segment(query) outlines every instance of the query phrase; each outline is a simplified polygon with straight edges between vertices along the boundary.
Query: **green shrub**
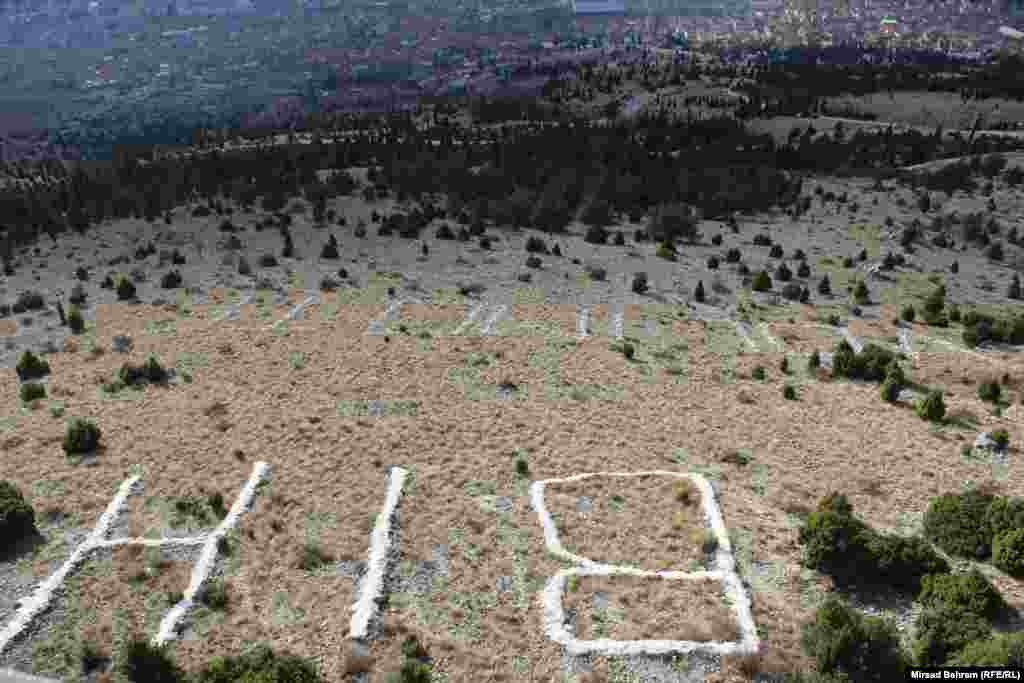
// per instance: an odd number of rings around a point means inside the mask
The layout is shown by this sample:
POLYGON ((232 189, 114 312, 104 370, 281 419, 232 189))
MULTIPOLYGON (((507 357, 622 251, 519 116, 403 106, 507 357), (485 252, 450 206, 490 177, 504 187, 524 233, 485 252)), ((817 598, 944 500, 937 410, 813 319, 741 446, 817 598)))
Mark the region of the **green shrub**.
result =
POLYGON ((1009 437, 1007 430, 1001 428, 993 431, 990 436, 997 444, 1002 449, 1006 449, 1008 445, 1009 437))
POLYGON ((628 342, 624 342, 621 347, 621 351, 627 360, 633 360, 635 353, 635 349, 633 345, 628 342))
POLYGON ((798 534, 798 542, 802 548, 801 565, 830 575, 839 584, 855 583, 862 577, 864 570, 871 565, 867 544, 869 530, 863 522, 853 516, 852 507, 844 495, 834 492, 819 501, 816 509, 810 513, 798 534))
POLYGON ((927 607, 939 609, 953 609, 976 615, 988 620, 996 618, 1007 606, 1003 596, 979 570, 973 568, 966 572, 954 574, 950 573, 938 573, 924 576, 921 581, 921 589, 917 600, 927 607))
POLYGON ((643 272, 638 272, 633 274, 633 277, 631 285, 631 290, 637 294, 643 294, 647 292, 649 288, 648 275, 643 272))
POLYGON ((145 681, 149 683, 176 683, 186 680, 186 675, 172 660, 167 648, 154 645, 140 634, 129 639, 121 653, 121 660, 118 667, 123 675, 130 681, 145 681))
POLYGON ((228 595, 226 586, 223 580, 209 580, 202 588, 198 597, 199 601, 211 609, 218 610, 223 610, 227 607, 228 601, 228 595))
POLYGON ((130 280, 130 279, 122 275, 119 275, 115 285, 118 300, 123 301, 134 299, 136 295, 136 287, 130 280))
POLYGON ((118 372, 118 379, 123 385, 133 386, 146 381, 157 384, 166 382, 169 378, 170 372, 161 366, 155 355, 149 355, 142 365, 134 365, 130 363, 125 363, 118 372))
POLYGON ((882 400, 889 403, 895 403, 897 400, 902 387, 899 383, 888 377, 882 384, 880 390, 880 395, 882 400))
POLYGON ((1018 528, 1024 528, 1024 498, 998 496, 993 499, 986 512, 985 521, 993 537, 1003 532, 1018 528))
POLYGON ((215 492, 208 495, 207 501, 210 508, 219 519, 223 519, 228 515, 228 510, 226 509, 223 495, 219 492, 215 492))
POLYGON ((520 456, 515 459, 515 470, 516 474, 520 476, 525 477, 529 475, 529 467, 526 458, 520 456))
MULTIPOLYGON (((183 279, 178 271, 169 271, 162 276, 160 285, 162 289, 175 289, 181 287, 183 279)), ((124 297, 128 299, 132 297, 124 297)))
POLYGON ((1024 633, 1017 632, 1012 634, 1000 633, 994 634, 983 640, 978 640, 969 644, 947 662, 948 666, 964 667, 969 666, 1001 666, 1024 667, 1024 633))
POLYGON ((783 356, 780 362, 780 371, 784 374, 788 374, 789 370, 788 357, 783 356))
POLYGON ((703 303, 706 299, 706 295, 704 287, 702 281, 698 281, 698 285, 695 289, 694 295, 694 299, 699 303, 703 303))
POLYGON ((876 617, 864 617, 834 597, 829 597, 816 611, 814 621, 802 628, 801 643, 806 653, 814 659, 817 670, 825 674, 846 673, 854 681, 868 683, 884 683, 902 679, 908 663, 899 645, 898 633, 890 623, 876 617))
POLYGON ((762 381, 766 378, 766 369, 762 366, 757 366, 752 370, 751 375, 752 379, 762 381))
POLYGON ((942 574, 949 571, 949 564, 936 553, 928 542, 919 537, 905 537, 889 534, 880 534, 872 531, 867 535, 865 545, 873 567, 870 576, 876 577, 880 584, 916 594, 920 589, 922 578, 930 574, 942 574))
POLYGON ((987 380, 979 383, 977 391, 978 398, 983 401, 994 403, 998 403, 1001 396, 1001 387, 997 381, 991 380, 987 380))
POLYGON ((866 284, 863 280, 859 280, 855 286, 853 291, 853 295, 855 302, 862 305, 870 302, 870 296, 866 284))
POLYGON ((385 677, 385 683, 430 683, 432 676, 432 672, 431 668, 428 664, 412 659, 405 659, 400 666, 399 672, 389 672, 385 677))
POLYGON ((943 390, 931 390, 924 399, 920 399, 915 405, 915 411, 918 416, 925 420, 933 422, 940 422, 944 416, 946 411, 943 399, 943 390))
MULTIPOLYGON (((17 487, 8 481, 0 480, 0 548, 9 548, 18 540, 37 534, 34 510, 17 487)), ((0 556, 4 552, 0 550, 0 556)))
POLYGON ((936 667, 944 665, 948 659, 973 641, 986 638, 990 635, 991 629, 987 621, 977 614, 951 608, 932 608, 924 609, 915 621, 916 637, 911 649, 915 663, 919 666, 936 667))
POLYGON ((66 455, 70 455, 91 452, 95 450, 102 435, 101 430, 92 422, 82 418, 77 418, 67 427, 63 440, 63 449, 66 455))
POLYGON ((783 389, 783 397, 787 400, 797 400, 797 393, 795 387, 787 384, 783 389))
POLYGON ((907 379, 902 367, 896 359, 892 358, 886 366, 884 372, 885 380, 891 380, 902 387, 907 384, 907 379))
POLYGON ((1011 530, 1004 531, 995 536, 992 541, 992 560, 994 565, 1009 575, 1016 577, 1024 577, 1024 527, 1011 530))
POLYGON ((323 551, 319 545, 311 542, 306 542, 303 547, 298 567, 305 571, 314 571, 331 562, 333 558, 323 551))
POLYGON ((751 286, 754 291, 769 291, 772 286, 771 278, 766 271, 762 270, 754 275, 751 286))
POLYGON ((20 381, 23 381, 40 378, 50 373, 49 363, 29 350, 25 350, 21 355, 16 365, 16 373, 20 381))
POLYGON ((812 371, 820 367, 821 363, 821 359, 820 354, 818 350, 814 350, 810 355, 807 366, 808 370, 812 371))
POLYGON ((656 256, 669 261, 676 261, 677 255, 674 246, 668 242, 663 242, 658 244, 656 251, 656 256))
POLYGON ((195 683, 321 683, 321 679, 312 663, 299 656, 286 653, 278 654, 265 645, 260 645, 242 654, 217 658, 199 671, 195 677, 195 683))
POLYGON ((538 253, 543 254, 548 254, 548 248, 544 240, 537 236, 531 236, 527 238, 525 246, 525 251, 532 254, 538 253))
POLYGON ((69 328, 73 334, 81 334, 85 329, 85 321, 78 305, 71 305, 67 317, 67 323, 69 328))
POLYGON ((988 522, 988 510, 994 499, 993 495, 972 489, 961 493, 947 493, 939 496, 931 501, 924 515, 923 522, 924 534, 926 538, 951 555, 981 560, 987 558, 991 553, 992 532, 988 522))
POLYGON ((19 391, 21 400, 25 403, 31 403, 29 402, 46 397, 46 389, 44 384, 31 382, 22 384, 19 391))
POLYGON ((902 310, 901 314, 902 320, 909 322, 913 322, 915 318, 915 310, 912 305, 908 305, 902 310))

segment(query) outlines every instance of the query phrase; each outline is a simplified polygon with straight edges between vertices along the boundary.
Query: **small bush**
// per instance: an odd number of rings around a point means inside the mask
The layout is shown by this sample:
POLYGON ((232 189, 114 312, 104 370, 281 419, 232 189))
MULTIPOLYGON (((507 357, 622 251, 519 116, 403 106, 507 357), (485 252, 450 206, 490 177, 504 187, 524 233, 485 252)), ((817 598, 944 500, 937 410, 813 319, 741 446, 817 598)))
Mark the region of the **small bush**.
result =
POLYGON ((915 663, 919 666, 939 667, 973 641, 986 638, 990 635, 991 629, 987 621, 976 614, 949 608, 928 608, 921 612, 915 621, 916 638, 912 646, 912 652, 915 663))
POLYGON ((798 283, 792 282, 788 282, 783 286, 781 294, 783 298, 789 301, 799 301, 803 295, 804 289, 798 283))
POLYGON ((126 277, 120 276, 117 281, 115 287, 118 300, 123 301, 134 299, 136 295, 136 286, 126 277))
POLYGON ((258 262, 261 267, 276 267, 278 264, 276 257, 272 254, 267 253, 261 256, 258 262))
POLYGON ((633 277, 631 285, 631 290, 635 293, 640 295, 644 294, 648 291, 649 287, 648 277, 646 273, 642 272, 633 273, 633 277))
POLYGON ((831 287, 829 278, 826 273, 818 285, 818 293, 824 296, 831 295, 831 287))
POLYGON ((818 350, 814 350, 810 355, 807 366, 809 371, 813 371, 821 366, 821 359, 820 354, 818 350))
POLYGON ((723 238, 721 234, 715 234, 711 239, 712 245, 717 246, 721 246, 723 238))
POLYGON ((20 398, 22 402, 27 403, 46 397, 46 389, 44 384, 32 382, 21 384, 19 391, 20 398))
POLYGON ((752 379, 762 381, 766 378, 766 369, 762 366, 757 366, 752 370, 751 375, 752 379))
POLYGON ((995 566, 1011 576, 1018 577, 1024 576, 1024 527, 1002 532, 992 539, 992 559, 995 566))
POLYGON ((549 254, 548 248, 544 240, 537 236, 529 236, 525 245, 525 249, 528 253, 535 254, 549 254))
POLYGON ((446 223, 442 223, 437 229, 435 233, 436 239, 450 241, 455 239, 455 234, 450 225, 446 223))
POLYGON ((677 256, 674 246, 668 242, 663 242, 658 245, 656 252, 656 256, 663 259, 676 262, 677 256))
POLYGON ((770 248, 769 256, 773 258, 783 258, 784 254, 784 251, 781 245, 775 244, 770 248))
POLYGON ((831 595, 816 611, 814 621, 802 628, 801 643, 806 653, 814 659, 817 670, 826 674, 841 673, 846 674, 859 683, 885 683, 902 678, 909 664, 900 648, 898 632, 889 622, 873 617, 863 617, 855 610, 847 606, 831 595))
POLYGON ((998 403, 1001 396, 1001 386, 997 381, 991 380, 987 380, 982 382, 978 385, 977 394, 979 399, 983 401, 994 403, 998 403))
POLYGON ((790 385, 785 385, 783 389, 783 397, 787 400, 796 400, 797 396, 796 390, 794 386, 790 385))
POLYGON ((197 673, 194 683, 321 683, 321 679, 312 663, 296 655, 286 653, 278 654, 265 645, 260 645, 240 655, 216 658, 197 673))
POLYGON ((299 568, 305 571, 313 572, 334 560, 329 554, 325 553, 319 545, 311 542, 308 542, 303 545, 299 561, 299 568))
POLYGON ((916 313, 912 305, 908 305, 901 311, 901 317, 904 321, 912 323, 914 321, 916 313))
POLYGON ((720 264, 717 256, 711 255, 707 260, 706 264, 709 269, 714 270, 718 269, 720 264))
POLYGON ((176 271, 171 271, 164 274, 161 280, 161 289, 173 289, 181 287, 182 283, 182 276, 176 271))
POLYGON ((978 666, 990 667, 1001 666, 1024 667, 1024 633, 995 633, 983 640, 978 640, 965 646, 960 652, 947 661, 946 665, 955 667, 978 666))
POLYGON ((991 530, 991 534, 995 536, 1007 531, 1019 528, 1024 528, 1024 498, 1011 498, 999 496, 993 499, 985 514, 985 523, 991 530))
POLYGON ((26 350, 21 355, 16 365, 16 373, 20 381, 23 381, 40 378, 50 373, 50 368, 48 362, 35 354, 30 350, 26 350))
POLYGON ((880 389, 880 395, 882 400, 889 403, 895 403, 897 400, 902 387, 896 382, 887 377, 883 382, 880 389))
POLYGON ((784 262, 780 263, 775 272, 775 278, 782 282, 789 282, 792 278, 792 272, 784 262))
POLYGON ((515 471, 518 476, 525 477, 529 475, 529 467, 526 458, 520 456, 516 458, 514 463, 515 471))
POLYGON ((768 291, 771 289, 772 285, 771 279, 766 271, 762 270, 754 275, 751 286, 754 291, 768 291))
POLYGON ((252 267, 250 263, 244 255, 240 256, 237 267, 237 271, 239 275, 247 277, 252 275, 252 267))
POLYGON ((854 300, 859 304, 864 305, 870 302, 870 298, 867 286, 863 280, 859 280, 855 286, 853 292, 854 300))
POLYGON ((226 586, 223 580, 209 580, 202 588, 198 597, 199 601, 211 609, 222 611, 227 607, 229 600, 226 586))
POLYGON ((635 353, 635 349, 633 345, 628 342, 624 342, 621 346, 621 351, 625 357, 629 360, 633 360, 635 353))
POLYGON ((321 251, 321 258, 324 259, 334 260, 340 257, 337 240, 335 236, 331 235, 327 243, 324 244, 321 251))
POLYGON ((603 267, 595 265, 588 265, 585 269, 590 279, 596 281, 605 281, 607 277, 607 270, 603 267))
POLYGON ((946 410, 943 399, 943 391, 939 390, 933 390, 923 399, 919 400, 915 406, 915 411, 918 416, 925 420, 933 422, 939 422, 943 419, 946 410))
POLYGON ((951 555, 982 560, 987 558, 991 553, 992 530, 989 524, 988 509, 995 499, 992 495, 973 489, 957 494, 951 493, 943 494, 931 501, 923 517, 923 530, 926 538, 951 555))
POLYGON ((93 452, 97 447, 102 434, 101 430, 91 421, 81 418, 76 418, 66 429, 62 444, 65 454, 69 455, 93 452))
POLYGON ((173 661, 166 647, 153 645, 150 641, 140 634, 129 639, 121 653, 121 660, 118 667, 122 675, 131 681, 145 681, 149 683, 178 683, 186 679, 186 675, 173 661))
POLYGON ((925 575, 921 581, 921 589, 917 600, 927 607, 938 608, 950 608, 988 619, 995 619, 1008 606, 999 592, 983 574, 974 567, 970 571, 956 574, 944 573, 925 575))
POLYGON ((704 303, 706 299, 706 295, 702 281, 698 281, 698 284, 695 289, 694 295, 694 299, 699 303, 704 303))
POLYGON ((16 313, 20 313, 28 311, 41 310, 45 307, 45 300, 41 293, 34 291, 27 291, 19 294, 14 305, 14 309, 16 313))
POLYGON ((766 234, 762 233, 757 235, 753 239, 753 244, 756 246, 772 246, 772 239, 766 234))
POLYGON ((587 228, 584 239, 587 243, 599 245, 607 244, 608 232, 604 227, 597 225, 593 225, 587 228))
POLYGON ((37 531, 35 524, 35 513, 31 505, 27 502, 19 489, 13 484, 4 480, 0 480, 0 548, 9 548, 22 539, 35 535, 37 531))
POLYGON ((79 280, 86 283, 89 279, 89 271, 84 267, 79 266, 75 272, 75 277, 79 280))
POLYGON ((537 269, 541 268, 542 262, 540 258, 532 255, 527 258, 525 264, 528 268, 537 269))
POLYGON ((172 256, 171 260, 173 265, 186 265, 186 258, 176 247, 172 252, 172 256))
POLYGON ((616 246, 625 246, 626 241, 624 233, 620 229, 618 232, 617 230, 613 239, 613 244, 616 246))
POLYGON ((739 263, 742 257, 739 248, 730 248, 726 253, 725 259, 727 263, 739 263))

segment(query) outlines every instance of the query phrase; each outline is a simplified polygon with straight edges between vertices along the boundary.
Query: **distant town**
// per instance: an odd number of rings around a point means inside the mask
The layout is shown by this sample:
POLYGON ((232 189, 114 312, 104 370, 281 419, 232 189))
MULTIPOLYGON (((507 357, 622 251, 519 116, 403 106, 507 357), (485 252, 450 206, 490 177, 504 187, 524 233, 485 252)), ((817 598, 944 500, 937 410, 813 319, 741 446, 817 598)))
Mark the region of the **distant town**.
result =
POLYGON ((276 0, 179 0, 127 3, 98 0, 30 0, 0 12, 0 84, 0 148, 7 159, 19 155, 19 138, 47 135, 55 150, 103 148, 114 130, 120 140, 181 142, 195 126, 251 125, 290 108, 308 111, 397 105, 431 95, 488 95, 540 87, 546 77, 539 65, 598 58, 616 52, 659 50, 677 54, 699 46, 737 47, 754 56, 772 47, 852 45, 941 51, 965 59, 984 59, 995 50, 1017 50, 1024 40, 1024 12, 1016 3, 852 0, 825 3, 812 0, 691 0, 671 1, 576 0, 564 5, 517 0, 489 4, 428 0, 400 2, 331 0, 291 2, 276 0))

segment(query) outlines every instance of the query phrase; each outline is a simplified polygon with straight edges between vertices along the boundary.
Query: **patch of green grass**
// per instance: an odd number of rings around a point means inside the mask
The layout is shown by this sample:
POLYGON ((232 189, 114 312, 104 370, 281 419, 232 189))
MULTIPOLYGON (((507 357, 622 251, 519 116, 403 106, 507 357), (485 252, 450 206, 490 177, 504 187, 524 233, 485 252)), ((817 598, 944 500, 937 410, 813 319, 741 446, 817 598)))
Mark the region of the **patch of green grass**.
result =
POLYGON ((0 416, 0 432, 7 433, 14 431, 17 423, 15 418, 11 416, 0 416))
POLYGON ((305 353, 301 351, 289 351, 288 358, 289 367, 293 370, 300 370, 305 367, 306 357, 305 353))
POLYGON ((206 353, 200 352, 190 352, 184 351, 177 354, 174 365, 175 370, 179 375, 187 373, 194 376, 196 370, 206 368, 209 363, 206 353))
POLYGON ((270 612, 272 623, 276 626, 290 626, 301 622, 305 615, 304 610, 298 607, 292 606, 289 601, 289 594, 285 591, 277 591, 272 595, 270 612))
POLYGON ((253 304, 255 309, 255 317, 260 320, 267 320, 273 317, 273 300, 274 294, 272 290, 266 289, 261 289, 256 292, 253 300, 253 304))
POLYGON ((189 318, 192 316, 193 308, 192 296, 185 289, 177 289, 175 292, 175 313, 178 318, 189 318))
POLYGON ((147 321, 144 325, 144 332, 149 335, 169 337, 176 335, 176 323, 175 319, 161 319, 163 320, 147 321))
POLYGON ((624 393, 623 387, 619 385, 581 384, 574 385, 550 383, 545 385, 544 400, 551 401, 574 401, 583 402, 595 400, 602 401, 622 401, 624 393))
POLYGON ((524 320, 506 318, 499 321, 495 326, 494 331, 496 336, 527 337, 539 337, 568 343, 570 339, 562 328, 560 324, 554 321, 524 320))
POLYGON ((354 417, 377 416, 383 417, 406 416, 415 416, 418 412, 418 402, 414 400, 394 399, 368 400, 364 399, 356 399, 352 400, 339 400, 336 404, 336 414, 340 417, 354 417))
POLYGON ((867 251, 869 259, 876 259, 882 256, 881 249, 880 226, 872 224, 855 224, 848 226, 847 231, 849 237, 861 243, 863 247, 867 251))
POLYGON ((544 304, 546 297, 543 288, 534 286, 518 287, 512 291, 512 301, 516 304, 544 304))

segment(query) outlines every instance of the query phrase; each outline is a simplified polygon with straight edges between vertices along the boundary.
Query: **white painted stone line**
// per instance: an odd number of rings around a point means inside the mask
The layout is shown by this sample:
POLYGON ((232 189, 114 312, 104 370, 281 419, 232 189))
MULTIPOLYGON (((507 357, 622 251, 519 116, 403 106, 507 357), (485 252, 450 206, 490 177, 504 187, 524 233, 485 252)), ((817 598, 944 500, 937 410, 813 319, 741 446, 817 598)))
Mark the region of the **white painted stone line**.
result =
POLYGON ((393 544, 392 523, 408 471, 398 467, 392 467, 384 507, 378 515, 371 536, 371 543, 365 575, 361 583, 359 596, 353 606, 353 613, 350 625, 350 637, 354 640, 364 640, 368 637, 371 620, 380 609, 380 602, 383 592, 383 584, 388 552, 393 544))
POLYGON ((498 321, 505 316, 509 307, 503 304, 494 308, 491 314, 480 326, 479 330, 482 335, 489 335, 494 334, 494 328, 498 321))
POLYGON ((621 340, 624 335, 624 311, 615 311, 612 315, 609 321, 609 333, 615 340, 621 340))
POLYGON ((302 302, 298 304, 289 311, 287 315, 287 321, 295 320, 302 312, 305 307, 315 302, 320 298, 316 295, 309 295, 302 302))
POLYGON ((739 321, 733 321, 738 334, 747 344, 755 352, 759 350, 758 346, 751 337, 751 332, 746 323, 739 321))
POLYGON ((67 577, 106 536, 115 519, 123 510, 127 498, 140 478, 138 474, 124 481, 85 541, 77 547, 59 569, 40 584, 32 595, 22 600, 20 606, 12 619, 0 633, 0 654, 4 651, 18 634, 27 627, 32 620, 46 609, 52 598, 54 593, 67 577))
POLYGON ((241 307, 249 303, 253 298, 255 294, 251 293, 246 293, 241 296, 238 304, 227 304, 226 309, 220 319, 221 321, 234 320, 238 319, 240 316, 241 307))
POLYGON ((589 307, 580 307, 577 312, 577 316, 576 320, 577 324, 577 338, 582 340, 590 336, 591 324, 591 311, 589 307))
POLYGON ((139 545, 147 547, 170 547, 179 546, 183 547, 202 546, 207 540, 209 535, 204 533, 196 536, 186 537, 158 538, 124 538, 104 540, 96 543, 96 547, 111 548, 130 545, 139 545))
POLYGON ((453 334, 456 335, 463 334, 466 328, 475 323, 477 319, 484 309, 484 305, 482 302, 476 304, 470 311, 465 318, 454 331, 453 334))
POLYGON ((697 651, 714 653, 720 655, 757 653, 760 643, 752 617, 750 597, 735 570, 735 561, 731 544, 710 483, 702 475, 665 471, 647 471, 632 473, 599 472, 535 482, 530 486, 531 505, 538 513, 544 532, 546 549, 555 555, 576 563, 579 567, 561 571, 549 580, 541 596, 545 634, 575 656, 594 654, 613 656, 651 654, 687 653, 697 651), (701 491, 704 516, 718 541, 715 570, 695 572, 649 572, 627 567, 602 564, 569 552, 560 543, 557 527, 544 505, 543 492, 546 484, 576 481, 596 476, 631 477, 650 475, 667 476, 690 479, 701 491), (711 641, 707 642, 659 640, 618 641, 609 639, 579 640, 566 628, 561 601, 567 576, 573 575, 608 576, 622 574, 672 580, 719 579, 730 602, 742 636, 738 642, 711 641))
POLYGON ((248 508, 256 492, 256 488, 265 477, 270 467, 269 463, 260 461, 254 464, 253 473, 225 518, 218 527, 205 538, 200 556, 192 570, 190 583, 182 598, 162 619, 157 635, 153 639, 154 645, 161 645, 174 638, 177 625, 193 605, 197 594, 212 570, 218 553, 218 541, 231 529, 235 527, 242 512, 248 508))
POLYGON ((401 304, 401 300, 397 300, 390 303, 382 314, 369 323, 367 334, 382 334, 384 325, 396 315, 400 308, 401 304))

